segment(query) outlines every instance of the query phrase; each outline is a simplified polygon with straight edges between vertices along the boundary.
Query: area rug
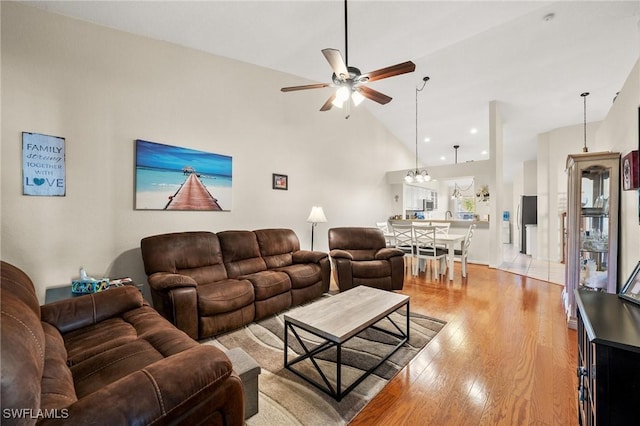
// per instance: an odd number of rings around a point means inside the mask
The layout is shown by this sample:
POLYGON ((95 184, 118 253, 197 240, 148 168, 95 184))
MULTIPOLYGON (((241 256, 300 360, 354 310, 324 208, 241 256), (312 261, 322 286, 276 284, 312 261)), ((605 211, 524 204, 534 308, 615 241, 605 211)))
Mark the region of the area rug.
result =
MULTIPOLYGON (((240 347, 262 367, 259 379, 259 413, 247 420, 247 425, 345 425, 358 414, 375 395, 423 348, 427 345, 444 326, 445 322, 418 314, 410 313, 410 339, 368 377, 339 402, 319 390, 284 367, 283 336, 284 325, 283 314, 268 318, 202 343, 216 346, 225 349, 240 347)), ((348 341, 342 348, 342 382, 347 385, 351 383, 365 371, 373 366, 397 344, 397 340, 385 334, 369 329, 348 341)), ((331 382, 335 379, 335 348, 319 354, 316 358, 331 382)), ((289 360, 302 351, 290 334, 289 343, 289 360)), ((399 311, 390 317, 403 329, 406 322, 404 312, 399 311)), ((377 325, 382 328, 396 331, 388 320, 382 320, 377 325)), ((305 341, 318 342, 318 338, 307 333, 300 333, 305 341)), ((300 367, 312 369, 310 364, 300 367)))

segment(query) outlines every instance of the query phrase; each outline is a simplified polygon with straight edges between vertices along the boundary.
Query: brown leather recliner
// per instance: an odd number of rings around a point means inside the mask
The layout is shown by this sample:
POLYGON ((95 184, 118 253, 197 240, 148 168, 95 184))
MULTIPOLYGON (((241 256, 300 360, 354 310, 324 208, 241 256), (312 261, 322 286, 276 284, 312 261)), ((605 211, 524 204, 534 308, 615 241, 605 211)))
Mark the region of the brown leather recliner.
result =
POLYGON ((115 425, 192 424, 242 425, 244 421, 244 399, 243 386, 228 357, 214 346, 198 344, 164 319, 144 302, 139 291, 132 286, 109 289, 99 293, 71 298, 40 306, 32 282, 22 270, 1 261, 1 308, 2 424, 63 424, 84 425, 107 424, 115 425))
POLYGON ((230 277, 249 281, 254 287, 255 320, 261 319, 286 309, 291 306, 291 281, 288 275, 282 271, 268 269, 265 261, 261 255, 256 234, 250 231, 224 231, 217 234, 220 241, 223 254, 224 264, 230 277))
POLYGON ((362 285, 388 290, 402 290, 404 281, 404 254, 400 249, 386 247, 385 237, 380 229, 361 227, 330 228, 328 232, 330 255, 335 265, 336 281, 341 292, 357 286, 362 285))
POLYGON ((224 231, 217 234, 220 240, 225 267, 230 278, 245 279, 253 283, 255 296, 255 320, 261 319, 293 306, 313 300, 329 290, 330 276, 330 264, 326 253, 300 249, 299 239, 291 229, 261 229, 253 231, 224 231))
POLYGON ((295 306, 316 299, 329 290, 330 278, 330 264, 327 253, 316 251, 301 250, 299 240, 294 232, 289 229, 263 229, 255 231, 261 255, 269 269, 285 272, 289 276, 291 283, 291 304, 295 306))
POLYGON ((141 240, 142 255, 155 309, 172 323, 195 339, 207 337, 240 327, 253 321, 255 316, 254 296, 254 288, 250 280, 229 278, 223 260, 218 236, 211 232, 198 231, 164 234, 147 237, 141 240))

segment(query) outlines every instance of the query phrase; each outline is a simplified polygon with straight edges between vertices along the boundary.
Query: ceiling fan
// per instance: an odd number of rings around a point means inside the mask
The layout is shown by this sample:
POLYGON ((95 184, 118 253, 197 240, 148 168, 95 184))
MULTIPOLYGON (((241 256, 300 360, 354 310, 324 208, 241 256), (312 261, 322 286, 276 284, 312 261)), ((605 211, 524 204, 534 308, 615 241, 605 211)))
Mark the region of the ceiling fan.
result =
POLYGON ((345 61, 339 50, 330 48, 321 50, 333 71, 332 83, 319 83, 281 88, 281 92, 286 92, 329 87, 337 87, 337 91, 330 96, 320 109, 320 111, 328 111, 334 106, 342 108, 346 101, 347 111, 345 118, 349 118, 348 109, 352 101, 357 106, 366 98, 383 105, 389 103, 392 98, 365 85, 366 83, 415 71, 415 64, 409 61, 362 74, 359 69, 348 65, 348 33, 347 10, 347 0, 344 3, 345 27, 345 61))

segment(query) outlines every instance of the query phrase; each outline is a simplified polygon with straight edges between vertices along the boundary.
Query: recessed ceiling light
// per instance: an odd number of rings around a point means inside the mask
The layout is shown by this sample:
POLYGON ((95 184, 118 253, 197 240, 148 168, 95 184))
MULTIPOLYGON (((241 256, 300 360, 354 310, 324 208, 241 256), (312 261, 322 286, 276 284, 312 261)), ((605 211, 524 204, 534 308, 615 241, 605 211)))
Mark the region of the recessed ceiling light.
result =
POLYGON ((429 142, 432 140, 428 137, 425 137, 424 140, 425 143, 429 142))
POLYGON ((478 129, 476 128, 471 128, 470 131, 471 134, 476 134, 478 133, 478 129))
POLYGON ((487 155, 487 151, 485 150, 484 150, 480 153, 483 155, 487 155))
POLYGON ((445 156, 441 156, 440 159, 440 160, 444 160, 442 161, 446 160, 446 157, 445 156))

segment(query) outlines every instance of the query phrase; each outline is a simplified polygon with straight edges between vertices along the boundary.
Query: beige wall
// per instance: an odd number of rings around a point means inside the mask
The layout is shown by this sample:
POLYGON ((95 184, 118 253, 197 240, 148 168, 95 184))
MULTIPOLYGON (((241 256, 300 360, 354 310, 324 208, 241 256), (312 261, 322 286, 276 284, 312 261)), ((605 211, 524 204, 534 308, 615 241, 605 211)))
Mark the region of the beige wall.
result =
MULTIPOLYGON (((538 212, 539 217, 538 232, 538 258, 558 262, 562 260, 562 241, 561 228, 562 212, 566 211, 567 195, 567 175, 565 169, 567 156, 572 153, 580 153, 584 144, 584 124, 578 124, 557 129, 538 135, 537 170, 538 212)), ((591 153, 595 151, 595 136, 601 122, 587 123, 587 145, 591 153)))
POLYGON ((139 249, 140 238, 159 233, 190 230, 254 229, 264 227, 290 227, 298 233, 303 247, 310 247, 310 225, 305 222, 312 205, 322 205, 330 223, 317 225, 315 249, 327 250, 326 234, 328 227, 351 225, 373 226, 376 221, 387 218, 394 210, 393 192, 385 181, 385 171, 411 166, 412 154, 362 107, 345 120, 340 111, 317 112, 330 92, 322 90, 283 94, 279 87, 307 83, 293 76, 62 17, 19 4, 1 2, 2 46, 1 257, 27 271, 36 284, 41 301, 46 287, 68 284, 82 264, 93 276, 131 276, 137 280, 145 280, 139 249), (233 205, 230 213, 134 211, 134 140, 138 138, 233 156, 233 205), (21 181, 21 131, 35 132, 66 137, 66 197, 23 197, 21 181), (289 191, 271 190, 271 174, 275 172, 289 175, 289 191))
MULTIPOLYGON (((565 172, 566 157, 570 153, 581 153, 584 142, 584 132, 583 123, 561 128, 539 135, 537 167, 538 194, 547 190, 546 203, 539 198, 539 220, 542 224, 544 234, 538 238, 539 245, 543 238, 548 239, 548 253, 539 254, 543 259, 560 260, 562 252, 560 213, 566 209, 567 187, 567 176, 565 172)), ((639 142, 638 129, 638 109, 640 105, 640 65, 637 61, 615 102, 602 122, 587 123, 587 145, 590 152, 608 151, 619 152, 624 155, 633 150, 637 150, 639 142)), ((622 285, 640 259, 640 228, 638 216, 639 191, 622 191, 620 201, 620 263, 618 283, 622 285)))
MULTIPOLYGON (((602 151, 607 150, 619 152, 624 156, 631 151, 639 149, 639 139, 640 78, 640 59, 635 65, 617 98, 597 132, 595 141, 596 149, 602 151)), ((640 198, 640 189, 631 191, 621 191, 620 204, 620 260, 618 282, 619 287, 624 283, 640 260, 640 227, 638 213, 640 198)))

